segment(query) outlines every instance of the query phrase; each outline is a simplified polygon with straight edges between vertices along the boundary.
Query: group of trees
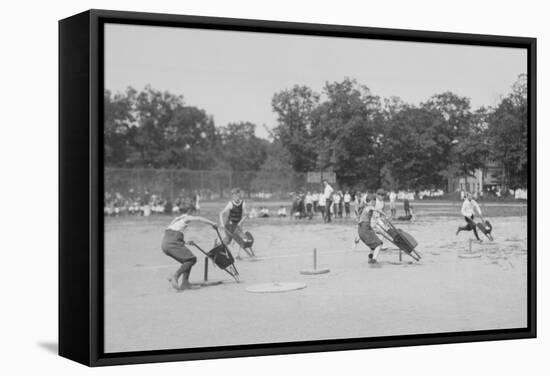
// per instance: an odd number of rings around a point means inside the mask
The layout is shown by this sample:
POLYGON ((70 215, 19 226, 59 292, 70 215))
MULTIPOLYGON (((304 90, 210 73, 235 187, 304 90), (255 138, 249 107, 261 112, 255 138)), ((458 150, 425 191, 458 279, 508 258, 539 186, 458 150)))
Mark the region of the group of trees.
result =
POLYGON ((451 92, 434 95, 425 102, 415 105, 408 104, 396 97, 383 100, 355 80, 347 78, 341 82, 325 83, 322 95, 305 86, 296 86, 275 94, 271 105, 278 117, 278 124, 273 133, 275 138, 285 147, 290 155, 290 162, 295 171, 330 170, 336 172, 340 182, 345 185, 372 188, 387 186, 418 189, 425 188, 445 188, 449 177, 472 177, 476 169, 485 167, 489 161, 497 161, 502 171, 500 181, 503 186, 514 188, 527 186, 527 90, 526 77, 522 75, 514 85, 510 94, 502 99, 496 108, 483 108, 472 110, 469 98, 459 96, 451 92))
POLYGON ((110 167, 192 169, 209 169, 222 170, 229 169, 237 171, 258 170, 266 159, 271 143, 255 136, 255 125, 249 122, 231 123, 224 127, 216 127, 213 118, 203 110, 185 103, 183 97, 159 91, 147 86, 141 93, 129 87, 126 92, 114 94, 107 90, 104 94, 104 156, 105 166, 110 167))
POLYGON ((525 76, 520 76, 510 92, 496 107, 472 110, 470 100, 450 92, 435 95, 419 105, 408 104, 396 97, 381 99, 355 80, 347 78, 340 82, 326 83, 320 94, 307 87, 298 85, 274 94, 271 105, 277 117, 277 125, 272 129, 269 140, 258 138, 255 133, 256 124, 245 122, 216 126, 212 117, 204 110, 186 104, 183 97, 155 90, 147 85, 142 92, 129 87, 124 93, 104 92, 104 124, 105 166, 110 167, 199 169, 243 171, 257 171, 263 176, 275 175, 289 171, 302 172, 317 170, 336 172, 340 184, 370 188, 386 186, 405 188, 444 188, 448 177, 455 176, 467 177, 490 160, 498 161, 502 169, 501 184, 512 188, 525 186, 527 179, 527 88, 525 76))

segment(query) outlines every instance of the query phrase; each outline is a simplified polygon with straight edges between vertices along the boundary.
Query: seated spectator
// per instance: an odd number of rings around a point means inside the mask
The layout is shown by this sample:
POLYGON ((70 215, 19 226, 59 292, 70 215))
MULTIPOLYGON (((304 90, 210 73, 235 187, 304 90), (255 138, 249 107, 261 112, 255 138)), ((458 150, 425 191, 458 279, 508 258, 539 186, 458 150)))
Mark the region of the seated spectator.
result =
POLYGON ((286 208, 282 205, 281 205, 277 212, 278 217, 284 218, 282 217, 287 217, 287 212, 286 208))
POLYGON ((262 207, 260 211, 260 213, 259 217, 261 218, 265 218, 269 217, 269 209, 266 207, 262 207))
POLYGON ((253 206, 250 210, 249 215, 248 213, 249 218, 257 218, 259 214, 257 209, 254 207, 253 206))

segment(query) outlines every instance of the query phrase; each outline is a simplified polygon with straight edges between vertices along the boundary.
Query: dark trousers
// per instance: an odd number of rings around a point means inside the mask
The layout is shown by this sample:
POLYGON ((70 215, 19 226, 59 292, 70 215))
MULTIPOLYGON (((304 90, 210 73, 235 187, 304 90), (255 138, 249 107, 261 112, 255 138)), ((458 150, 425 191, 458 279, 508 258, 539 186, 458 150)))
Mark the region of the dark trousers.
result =
POLYGON ((327 199, 326 201, 325 212, 325 222, 331 222, 331 214, 332 200, 327 199))
POLYGON ((306 214, 310 220, 313 216, 313 204, 309 203, 307 204, 306 205, 306 214))
POLYGON ((184 239, 183 233, 167 229, 165 232, 162 242, 161 248, 164 253, 182 264, 183 267, 182 272, 189 272, 194 264, 197 262, 197 259, 190 250, 186 247, 184 239))
POLYGON ((475 222, 473 220, 474 216, 473 215, 470 217, 464 217, 467 223, 466 226, 459 227, 460 230, 463 231, 474 231, 474 234, 477 240, 481 240, 480 239, 478 235, 475 222))

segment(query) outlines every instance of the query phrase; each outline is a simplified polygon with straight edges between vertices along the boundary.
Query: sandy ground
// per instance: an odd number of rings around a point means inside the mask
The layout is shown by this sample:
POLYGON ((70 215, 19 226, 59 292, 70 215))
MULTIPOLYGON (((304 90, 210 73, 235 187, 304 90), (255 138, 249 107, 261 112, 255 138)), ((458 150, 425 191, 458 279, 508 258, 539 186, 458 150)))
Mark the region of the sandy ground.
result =
MULTIPOLYGON (((416 206, 420 218, 415 223, 397 225, 417 238, 423 259, 418 263, 404 255, 402 264, 397 263, 398 254, 393 244, 380 254, 380 267, 374 268, 367 264, 367 248, 363 245, 351 252, 351 244, 357 229, 353 221, 340 220, 330 226, 318 220, 297 222, 287 219, 257 219, 246 226, 255 236, 255 250, 261 260, 254 262, 244 260, 236 262, 243 281, 238 284, 222 271, 211 266, 209 279, 224 281, 222 285, 177 293, 169 287, 166 277, 177 268, 177 264, 160 251, 162 231, 171 218, 106 220, 105 236, 105 351, 112 352, 345 338, 526 327, 527 320, 527 224, 524 206, 494 206, 492 220, 495 240, 473 245, 473 251, 481 257, 466 259, 458 257, 468 251, 468 241, 474 234, 465 233, 455 236, 456 227, 464 222, 457 214, 459 204, 416 206), (271 294, 254 294, 246 291, 247 286, 267 282, 305 282, 307 287, 299 291, 271 294), (300 275, 300 270, 311 268, 313 247, 318 249, 320 267, 330 267, 330 273, 316 276, 300 275)), ((189 229, 186 238, 209 248, 216 236, 211 228, 197 226, 189 229)), ((202 281, 204 257, 197 253, 199 260, 191 275, 193 281, 202 281)))

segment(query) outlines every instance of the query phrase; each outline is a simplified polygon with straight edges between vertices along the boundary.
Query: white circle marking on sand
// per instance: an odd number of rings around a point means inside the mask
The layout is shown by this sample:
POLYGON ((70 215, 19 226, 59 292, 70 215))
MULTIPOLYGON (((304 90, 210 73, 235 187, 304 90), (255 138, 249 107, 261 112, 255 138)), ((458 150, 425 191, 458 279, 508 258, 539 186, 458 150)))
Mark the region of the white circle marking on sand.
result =
POLYGON ((306 287, 306 284, 301 282, 273 282, 269 283, 265 283, 253 285, 246 288, 246 291, 253 293, 272 293, 293 291, 302 289, 306 287))

